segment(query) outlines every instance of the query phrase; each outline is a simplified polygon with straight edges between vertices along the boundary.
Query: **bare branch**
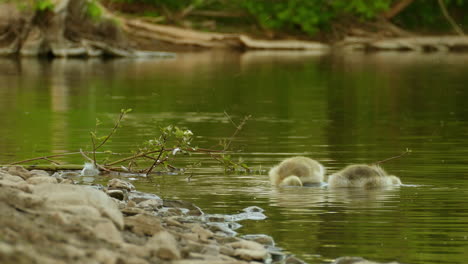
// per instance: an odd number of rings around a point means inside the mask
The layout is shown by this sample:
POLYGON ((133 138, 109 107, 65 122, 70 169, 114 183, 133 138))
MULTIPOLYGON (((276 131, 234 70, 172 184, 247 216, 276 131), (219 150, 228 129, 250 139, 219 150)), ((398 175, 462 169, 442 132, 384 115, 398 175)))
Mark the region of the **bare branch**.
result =
POLYGON ((465 35, 463 31, 459 25, 458 27, 458 25, 450 15, 443 0, 438 0, 439 5, 442 12, 444 16, 449 23, 451 25, 455 32, 461 36, 463 36, 465 35))
POLYGON ((399 155, 395 156, 373 163, 374 165, 378 165, 382 163, 387 162, 394 159, 400 158, 412 152, 411 151, 411 150, 407 148, 405 152, 404 152, 399 155))

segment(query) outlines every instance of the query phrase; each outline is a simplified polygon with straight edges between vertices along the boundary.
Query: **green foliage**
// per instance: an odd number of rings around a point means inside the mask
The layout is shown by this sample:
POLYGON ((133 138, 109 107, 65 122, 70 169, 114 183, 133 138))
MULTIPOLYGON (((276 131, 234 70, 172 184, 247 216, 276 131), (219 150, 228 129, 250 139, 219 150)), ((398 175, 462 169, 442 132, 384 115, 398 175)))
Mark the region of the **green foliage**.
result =
MULTIPOLYGON (((99 119, 96 119, 96 126, 94 130, 90 132, 92 145, 91 153, 93 157, 87 157, 88 160, 92 160, 95 165, 104 170, 116 170, 115 165, 120 164, 126 164, 126 166, 122 165, 119 169, 123 169, 128 172, 132 172, 150 174, 156 167, 161 166, 170 172, 177 169, 170 164, 178 155, 190 155, 194 152, 199 152, 208 154, 223 165, 226 170, 249 170, 249 169, 240 158, 238 162, 232 161, 230 156, 225 153, 233 138, 240 130, 244 125, 248 118, 244 118, 239 126, 236 125, 237 130, 226 144, 224 150, 218 150, 200 149, 191 145, 194 136, 192 131, 187 129, 182 129, 176 126, 171 125, 160 127, 158 136, 143 143, 142 146, 132 151, 132 155, 118 160, 110 161, 109 156, 117 154, 110 151, 99 152, 108 155, 103 161, 98 162, 96 158, 97 150, 107 143, 121 125, 124 118, 133 109, 122 109, 120 114, 116 121, 114 126, 108 134, 103 136, 98 136, 97 127, 102 124, 99 119), (142 169, 139 165, 147 166, 150 161, 151 165, 142 169)), ((186 168, 193 168, 197 165, 192 164, 186 168)), ((84 156, 86 154, 80 151, 84 156)))
POLYGON ((39 11, 44 11, 53 10, 54 8, 54 4, 50 1, 52 0, 37 0, 35 3, 35 9, 39 11))
MULTIPOLYGON (((393 20, 401 26, 413 30, 423 31, 427 30, 432 32, 437 31, 449 31, 452 29, 443 15, 437 0, 418 0, 408 7, 393 20)), ((468 25, 468 16, 464 15, 468 12, 468 0, 444 0, 444 1, 450 14, 461 27, 468 25)))
POLYGON ((312 35, 329 26, 333 20, 341 16, 355 16, 370 19, 387 8, 392 0, 376 0, 374 1, 368 0, 330 1, 316 0, 292 0, 286 1, 264 0, 244 0, 243 5, 251 14, 255 16, 261 25, 267 28, 276 29, 298 29, 308 34, 312 35))
POLYGON ((88 1, 86 5, 86 14, 93 19, 98 20, 100 19, 102 15, 102 11, 100 7, 96 4, 96 0, 91 0, 93 1, 88 1))
MULTIPOLYGON (((313 35, 330 27, 335 21, 345 18, 355 18, 368 21, 375 18, 388 9, 399 0, 234 0, 230 1, 222 0, 112 0, 130 3, 144 3, 176 12, 181 11, 188 7, 227 11, 236 10, 243 10, 252 15, 261 27, 268 29, 301 32, 313 35)), ((394 20, 404 27, 438 27, 446 25, 441 14, 440 8, 435 0, 417 0, 410 5, 394 20)), ((444 0, 450 12, 460 24, 467 21, 464 15, 468 9, 468 0, 444 0)))

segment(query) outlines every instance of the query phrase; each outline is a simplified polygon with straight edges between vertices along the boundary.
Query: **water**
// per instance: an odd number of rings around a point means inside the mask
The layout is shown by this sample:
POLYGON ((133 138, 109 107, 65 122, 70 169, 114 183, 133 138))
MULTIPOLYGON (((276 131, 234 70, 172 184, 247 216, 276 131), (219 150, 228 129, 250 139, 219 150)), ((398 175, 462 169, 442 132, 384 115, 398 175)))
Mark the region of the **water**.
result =
MULTIPOLYGON (((179 156, 174 165, 181 166, 200 161, 202 165, 183 175, 156 175, 150 178, 136 177, 132 179, 139 190, 155 193, 166 198, 187 200, 196 203, 208 213, 236 214, 249 205, 264 208, 267 220, 242 222, 241 234, 262 233, 273 236, 279 246, 310 263, 327 263, 338 257, 347 255, 360 256, 378 261, 399 261, 405 263, 464 263, 468 256, 468 188, 466 159, 468 152, 468 98, 466 66, 468 55, 394 53, 321 55, 310 53, 285 52, 273 53, 260 51, 241 54, 216 52, 185 54, 170 60, 69 60, 0 59, 0 156, 1 164, 38 156, 90 149, 90 131, 94 129, 96 117, 103 123, 97 128, 100 135, 107 134, 122 107, 134 109, 104 149, 127 154, 142 142, 157 136, 159 126, 171 124, 192 130, 196 136, 193 145, 216 149, 220 139, 229 137, 236 130, 224 111, 238 124, 246 114, 253 116, 232 143, 234 160, 241 157, 254 169, 254 173, 224 173, 222 167, 207 155, 179 156), (412 154, 383 164, 387 171, 400 177, 405 185, 398 188, 368 191, 309 188, 272 188, 266 175, 269 168, 286 157, 304 155, 315 158, 324 164, 331 173, 351 163, 370 163, 400 154, 408 148, 412 154)), ((77 154, 58 160, 69 163, 84 163, 84 159, 77 154)), ((108 178, 96 178, 94 182, 105 183, 108 178)))

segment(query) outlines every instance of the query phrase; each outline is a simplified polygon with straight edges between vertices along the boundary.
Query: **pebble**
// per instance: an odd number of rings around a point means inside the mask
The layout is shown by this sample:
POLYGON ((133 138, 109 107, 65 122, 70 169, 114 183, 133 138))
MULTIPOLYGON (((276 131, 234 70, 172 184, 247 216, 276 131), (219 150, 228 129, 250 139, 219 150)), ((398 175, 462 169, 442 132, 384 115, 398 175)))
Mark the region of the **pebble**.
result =
POLYGON ((109 180, 107 184, 108 189, 115 189, 129 191, 127 192, 133 191, 135 190, 135 186, 131 183, 120 179, 114 178, 110 180, 109 180))

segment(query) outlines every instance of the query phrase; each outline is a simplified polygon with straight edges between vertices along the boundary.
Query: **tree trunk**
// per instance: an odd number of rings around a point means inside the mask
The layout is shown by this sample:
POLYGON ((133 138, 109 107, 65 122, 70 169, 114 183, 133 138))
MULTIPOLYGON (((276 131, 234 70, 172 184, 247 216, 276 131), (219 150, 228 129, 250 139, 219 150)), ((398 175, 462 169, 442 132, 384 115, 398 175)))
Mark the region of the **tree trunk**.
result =
POLYGON ((142 53, 134 51, 125 34, 111 16, 96 2, 91 2, 87 0, 53 0, 53 8, 41 11, 35 10, 32 6, 25 8, 19 8, 15 2, 7 3, 0 3, 0 55, 13 55, 30 56, 51 55, 59 57, 76 56, 90 57, 103 55, 118 56, 160 55, 158 54, 142 53), (103 15, 99 17, 92 17, 87 13, 90 3, 100 8, 103 15))
POLYGON ((396 16, 397 15, 413 2, 415 1, 413 0, 401 0, 392 6, 392 8, 383 14, 383 17, 389 20, 396 16))

